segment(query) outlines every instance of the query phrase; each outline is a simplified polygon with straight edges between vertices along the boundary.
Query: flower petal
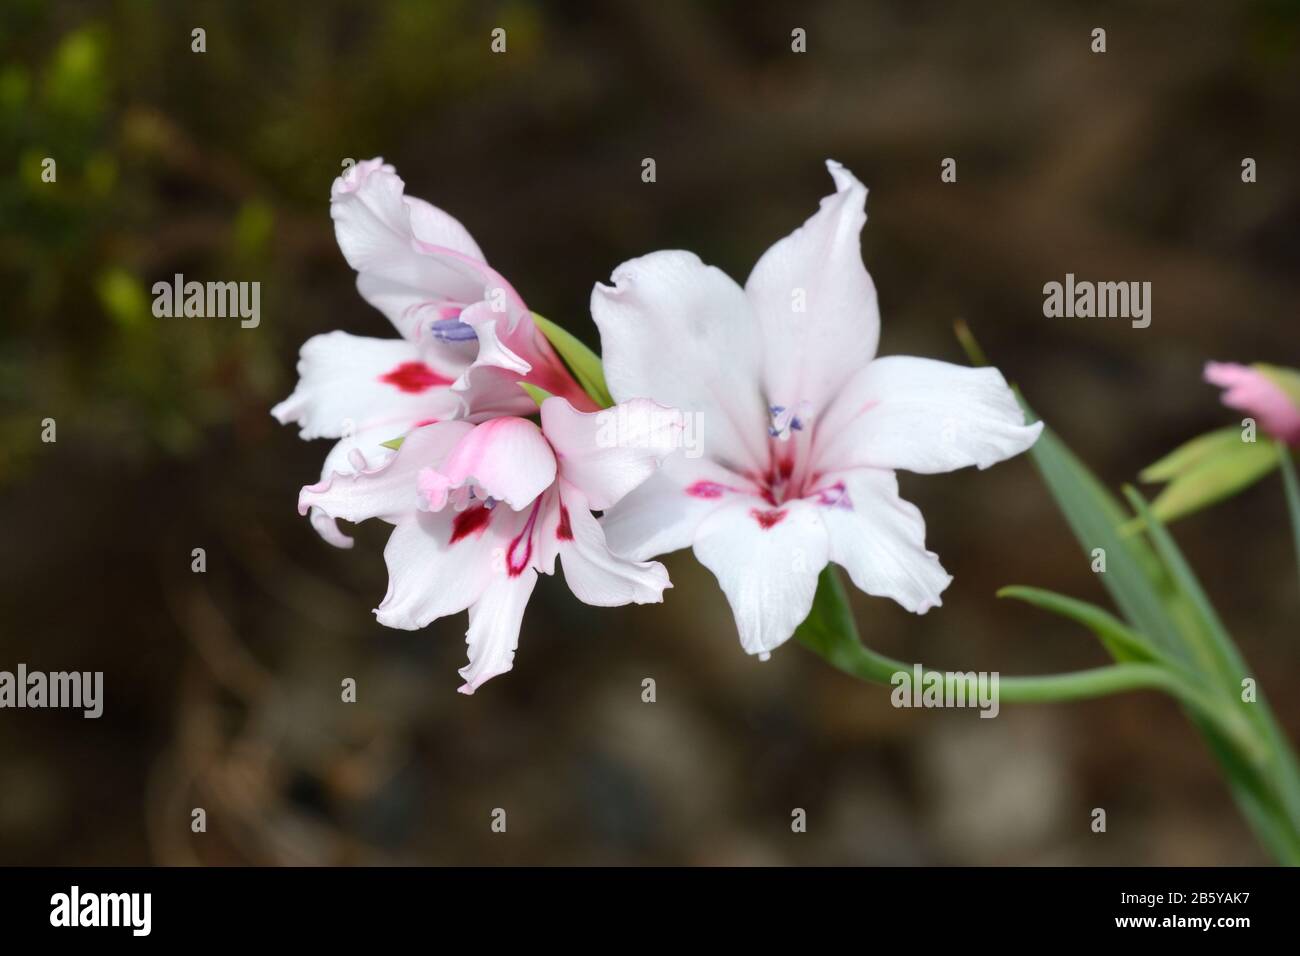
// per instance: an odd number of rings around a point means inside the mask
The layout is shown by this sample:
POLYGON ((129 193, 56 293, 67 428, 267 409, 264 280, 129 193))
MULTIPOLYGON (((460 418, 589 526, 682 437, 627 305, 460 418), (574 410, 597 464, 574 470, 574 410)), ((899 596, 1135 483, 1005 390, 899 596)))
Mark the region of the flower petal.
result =
POLYGON ((1043 424, 1024 425, 1024 414, 1000 372, 993 368, 970 368, 923 358, 893 356, 874 360, 849 383, 816 426, 814 461, 825 470, 865 467, 933 474, 973 465, 983 469, 1027 450, 1037 439, 1043 424))
MULTIPOLYGON (((554 531, 566 582, 574 595, 587 604, 597 606, 619 606, 631 603, 660 603, 663 599, 663 590, 671 586, 666 569, 659 562, 634 562, 617 556, 610 551, 600 524, 591 514, 590 503, 579 489, 562 478, 559 482, 559 519, 554 531)), ((543 531, 550 531, 549 524, 543 531)))
POLYGON ((299 423, 301 439, 337 436, 389 425, 391 432, 382 441, 396 437, 415 422, 428 419, 441 420, 457 415, 463 407, 462 399, 449 389, 453 379, 425 363, 417 346, 402 339, 384 339, 354 336, 340 330, 308 339, 301 348, 298 369, 300 379, 292 395, 272 409, 272 414, 283 424, 299 423))
POLYGON ((550 446, 539 428, 527 419, 506 417, 493 419, 477 426, 462 438, 440 466, 435 466, 452 489, 475 484, 493 498, 505 502, 516 511, 525 508, 554 482, 556 475, 556 461, 550 446))
POLYGON ((694 547, 696 558, 715 574, 734 612, 743 649, 764 658, 775 648, 786 641, 811 610, 819 573, 828 562, 828 536, 814 506, 798 499, 775 507, 756 507, 744 499, 730 502, 706 518, 699 527, 694 547))
POLYGON ((604 370, 611 393, 617 401, 646 397, 689 414, 700 413, 703 421, 705 454, 737 470, 757 469, 765 459, 767 416, 759 385, 761 362, 759 331, 743 291, 721 270, 704 265, 693 253, 663 250, 624 263, 614 270, 612 287, 597 284, 592 293, 591 312, 601 334, 604 370))
POLYGON ((665 457, 682 444, 683 417, 680 411, 668 408, 648 399, 634 399, 597 412, 580 413, 564 398, 549 398, 541 406, 542 429, 557 456, 560 475, 581 490, 593 509, 602 511, 609 508, 653 474, 665 457))
POLYGON ((500 558, 506 540, 489 513, 486 520, 466 522, 467 512, 414 512, 398 522, 386 545, 384 554, 389 573, 388 593, 375 611, 377 621, 388 627, 410 630, 423 628, 438 618, 459 612, 475 602, 496 578, 503 576, 500 558))
POLYGON ((925 549, 925 524, 919 509, 899 497, 896 476, 890 470, 858 469, 825 476, 827 487, 840 486, 842 493, 824 496, 818 510, 830 537, 830 559, 846 569, 856 587, 870 595, 891 598, 911 612, 920 614, 942 603, 940 596, 952 579, 939 562, 937 555, 925 549))
POLYGON ((420 509, 419 476, 421 469, 439 464, 459 442, 470 434, 476 427, 464 422, 442 422, 416 429, 407 435, 397 453, 376 467, 361 469, 349 474, 333 474, 315 485, 304 487, 299 495, 299 513, 305 515, 310 507, 318 507, 331 517, 357 522, 376 516, 395 524, 399 519, 420 509))
POLYGON ((757 261, 744 289, 760 322, 764 340, 764 382, 769 403, 791 408, 807 403, 814 418, 852 375, 874 358, 879 336, 880 320, 875 287, 861 259, 860 234, 865 221, 866 187, 839 163, 827 161, 837 191, 822 200, 818 211, 794 232, 774 245, 757 261))
MULTIPOLYGON (((353 474, 358 471, 378 468, 395 454, 394 450, 381 444, 393 437, 386 426, 358 432, 343 438, 334 445, 326 456, 321 473, 321 483, 326 481, 336 474, 344 475, 353 474)), ((337 521, 319 507, 310 507, 309 520, 312 526, 325 541, 335 547, 346 549, 353 547, 355 541, 339 529, 337 521)))
POLYGON ((1300 410, 1282 388, 1259 369, 1232 363, 1208 362, 1204 368, 1205 381, 1225 389, 1221 399, 1224 405, 1236 409, 1256 418, 1265 432, 1290 444, 1300 443, 1300 410))
POLYGON ((456 310, 499 293, 517 315, 525 311, 521 300, 508 283, 483 261, 477 246, 458 222, 426 203, 412 204, 404 195, 404 184, 391 166, 372 160, 359 164, 335 181, 331 194, 331 210, 337 241, 348 263, 358 272, 358 288, 364 298, 385 314, 404 337, 414 342, 424 339, 427 324, 446 318, 446 310, 456 310), (439 238, 455 244, 444 246, 439 238))
POLYGON ((454 217, 424 200, 413 196, 403 196, 408 209, 410 227, 415 238, 421 243, 431 246, 445 248, 474 260, 486 262, 486 258, 468 230, 454 217))
POLYGON ((466 683, 458 691, 470 695, 486 681, 512 668, 524 611, 537 579, 537 572, 531 568, 516 576, 497 574, 469 610, 469 627, 467 633, 469 663, 458 672, 466 683))
MULTIPOLYGON (((701 523, 708 515, 743 495, 749 497, 752 493, 748 482, 705 458, 691 459, 680 451, 665 459, 660 469, 604 513, 601 522, 611 549, 617 554, 640 561, 691 546, 701 523)), ((757 506, 762 500, 754 495, 749 504, 757 506)))

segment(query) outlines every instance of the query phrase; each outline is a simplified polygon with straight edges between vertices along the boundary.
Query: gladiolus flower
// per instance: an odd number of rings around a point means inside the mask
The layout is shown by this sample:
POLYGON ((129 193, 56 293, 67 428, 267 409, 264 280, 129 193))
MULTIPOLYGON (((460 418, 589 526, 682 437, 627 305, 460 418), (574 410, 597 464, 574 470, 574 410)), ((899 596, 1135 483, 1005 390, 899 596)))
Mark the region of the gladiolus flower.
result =
POLYGON ((703 456, 694 460, 678 452, 653 476, 604 515, 602 522, 612 548, 638 561, 686 547, 716 576, 733 609, 744 650, 763 658, 792 635, 811 609, 819 573, 830 560, 844 567, 857 587, 872 595, 888 597, 917 614, 937 605, 951 578, 924 544, 925 525, 919 510, 899 497, 895 470, 934 473, 975 465, 982 469, 1029 449, 1041 431, 1041 424, 1025 425, 1022 411, 999 371, 909 357, 876 358, 879 318, 875 289, 861 259, 859 235, 865 220, 866 187, 838 163, 827 163, 837 189, 802 227, 766 251, 743 287, 686 251, 661 251, 624 263, 614 270, 612 287, 596 285, 590 306, 602 337, 606 378, 615 400, 641 395, 701 417, 703 456))
POLYGON ((603 530, 591 511, 609 509, 653 473, 665 456, 681 444, 682 415, 642 398, 600 412, 580 413, 565 399, 552 397, 542 402, 541 427, 522 417, 499 417, 478 425, 459 420, 418 427, 407 435, 392 458, 377 467, 331 477, 300 492, 299 512, 317 507, 332 519, 356 521, 377 517, 396 525, 384 551, 390 579, 387 594, 375 612, 382 625, 416 630, 441 617, 469 609, 469 664, 460 671, 467 695, 490 678, 511 669, 523 613, 539 573, 554 574, 556 557, 562 560, 566 582, 580 601, 601 606, 659 602, 670 581, 661 563, 623 559, 609 551, 603 530))
MULTIPOLYGON (((313 337, 302 346, 298 368, 300 379, 294 393, 271 411, 281 423, 298 423, 301 438, 342 438, 327 458, 321 478, 375 467, 392 454, 386 444, 422 424, 453 419, 477 421, 500 415, 528 414, 536 405, 517 383, 525 380, 586 410, 596 407, 574 381, 535 324, 520 295, 486 261, 475 240, 458 220, 421 199, 404 195, 404 182, 379 158, 359 162, 332 184, 330 210, 339 247, 357 274, 357 288, 364 299, 386 315, 403 337, 394 339, 368 338, 337 331, 313 337)), ((332 544, 348 548, 352 543, 325 515, 313 513, 313 525, 332 544)))

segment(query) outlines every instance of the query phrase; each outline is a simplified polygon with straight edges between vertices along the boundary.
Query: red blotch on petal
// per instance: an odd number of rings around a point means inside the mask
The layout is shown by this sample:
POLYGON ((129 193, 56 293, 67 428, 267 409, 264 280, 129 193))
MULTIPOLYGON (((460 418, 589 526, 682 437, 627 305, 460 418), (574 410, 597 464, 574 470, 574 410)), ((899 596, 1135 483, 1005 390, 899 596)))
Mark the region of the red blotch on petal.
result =
POLYGON ((490 510, 480 505, 457 513, 453 520, 452 532, 449 544, 453 544, 469 535, 482 532, 487 526, 491 516, 490 510))
POLYGON ((727 491, 727 487, 712 481, 702 480, 694 483, 685 489, 685 493, 690 496, 702 499, 713 499, 720 498, 727 491))
POLYGON ((560 511, 560 517, 556 532, 557 540, 568 541, 574 540, 567 509, 561 504, 560 511))
POLYGON ((394 386, 405 393, 417 394, 436 386, 448 386, 452 384, 452 380, 440 375, 424 363, 416 361, 404 362, 380 377, 380 381, 394 386))
POLYGON ((751 509, 750 514, 758 523, 763 530, 769 530, 785 518, 786 514, 785 510, 775 510, 761 511, 758 509, 751 509))

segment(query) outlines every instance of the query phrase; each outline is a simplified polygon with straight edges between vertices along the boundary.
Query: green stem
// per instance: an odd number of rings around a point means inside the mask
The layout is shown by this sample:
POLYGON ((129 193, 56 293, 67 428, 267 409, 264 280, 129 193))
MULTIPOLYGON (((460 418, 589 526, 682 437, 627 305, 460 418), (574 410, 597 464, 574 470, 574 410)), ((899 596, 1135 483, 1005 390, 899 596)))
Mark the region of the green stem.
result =
MULTIPOLYGON (((1210 721, 1248 753, 1258 758, 1262 757, 1260 744, 1249 725, 1236 712, 1223 708, 1217 700, 1195 688, 1176 674, 1158 665, 1125 663, 1060 674, 999 677, 998 699, 1007 703, 1036 703, 1091 699, 1138 690, 1158 690, 1170 694, 1210 721)), ((838 669, 862 680, 885 685, 895 684, 898 673, 912 674, 915 666, 875 652, 860 643, 841 642, 829 649, 819 645, 815 636, 802 632, 800 640, 838 669)), ((932 675, 946 686, 948 672, 922 667, 922 679, 932 675)))

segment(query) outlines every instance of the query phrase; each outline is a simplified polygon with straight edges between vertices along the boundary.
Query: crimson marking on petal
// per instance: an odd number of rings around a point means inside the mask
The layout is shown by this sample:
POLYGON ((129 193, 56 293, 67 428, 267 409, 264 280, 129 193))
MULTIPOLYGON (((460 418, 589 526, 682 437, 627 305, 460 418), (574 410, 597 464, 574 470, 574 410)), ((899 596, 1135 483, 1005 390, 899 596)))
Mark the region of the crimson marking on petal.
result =
POLYGON ((528 567, 531 559, 532 545, 532 535, 542 499, 540 495, 534 502, 524 529, 511 542, 506 554, 508 574, 512 577, 517 577, 528 567), (519 552, 521 544, 523 551, 519 552))
POLYGON ((769 530, 785 518, 786 514, 784 510, 775 510, 761 511, 758 509, 751 509, 750 514, 758 523, 763 530, 769 530))
POLYGON ((413 427, 418 428, 433 424, 437 424, 439 420, 437 419, 425 419, 415 423, 413 427))
POLYGON ((453 519, 452 532, 449 544, 454 544, 459 540, 472 534, 481 534, 487 526, 491 516, 491 509, 480 505, 457 513, 453 519))
POLYGON ((685 493, 690 496, 703 499, 716 499, 721 497, 729 488, 716 482, 706 480, 702 480, 694 483, 685 489, 685 493))
POLYGON ((417 394, 436 386, 450 386, 453 380, 441 376, 423 362, 411 361, 403 363, 380 377, 380 381, 394 386, 406 393, 417 394))
POLYGON ((567 540, 569 541, 573 540, 573 535, 570 523, 569 514, 565 505, 560 505, 560 517, 556 532, 557 539, 563 541, 567 540))

